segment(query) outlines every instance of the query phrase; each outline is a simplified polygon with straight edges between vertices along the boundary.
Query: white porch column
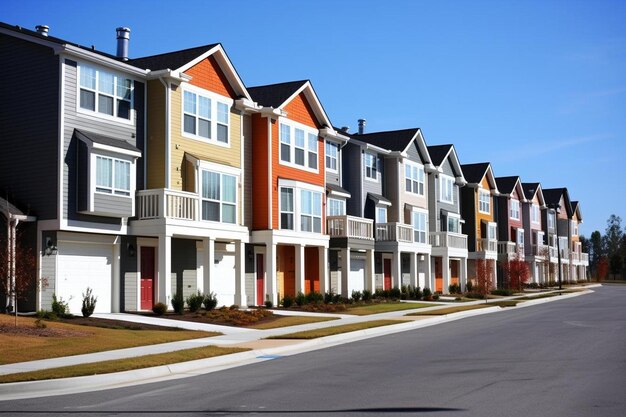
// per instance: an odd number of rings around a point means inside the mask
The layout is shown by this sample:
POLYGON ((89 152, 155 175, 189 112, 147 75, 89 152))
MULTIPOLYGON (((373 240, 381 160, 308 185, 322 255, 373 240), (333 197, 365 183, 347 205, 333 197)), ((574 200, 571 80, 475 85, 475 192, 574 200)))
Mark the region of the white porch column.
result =
POLYGON ((236 304, 243 308, 247 307, 247 300, 245 290, 245 244, 241 241, 237 241, 235 244, 235 300, 235 304, 236 304))
POLYGON ((120 283, 121 279, 120 274, 121 270, 120 266, 121 244, 121 237, 118 236, 115 240, 113 247, 113 256, 112 275, 113 273, 112 282, 112 287, 111 310, 112 312, 116 313, 120 311, 120 283))
POLYGON ((350 252, 349 248, 340 248, 341 262, 341 280, 336 281, 338 282, 337 294, 340 294, 344 297, 349 297, 348 290, 348 278, 350 271, 350 252))
POLYGON ((272 302, 275 307, 278 303, 277 296, 277 284, 276 263, 277 249, 275 244, 268 243, 266 247, 266 257, 265 261, 266 265, 266 278, 265 283, 266 297, 272 302))
POLYGON ((375 289, 375 261, 374 250, 372 249, 366 251, 365 280, 366 278, 365 288, 373 293, 374 293, 375 289))
POLYGON ((465 291, 467 282, 467 258, 461 258, 459 262, 460 262, 459 280, 459 284, 461 288, 461 291, 465 291))
POLYGON ((305 293, 305 245, 295 245, 295 288, 296 294, 299 292, 305 293))
POLYGON ((410 284, 413 288, 417 286, 418 277, 417 279, 417 256, 420 256, 416 253, 410 253, 410 284))
POLYGON ((442 290, 443 294, 448 292, 448 288, 450 284, 451 271, 450 270, 450 260, 448 255, 447 254, 442 257, 442 278, 443 276, 442 290))
POLYGON ((198 282, 198 289, 202 288, 201 291, 207 294, 211 292, 211 278, 215 275, 213 274, 215 254, 215 243, 214 239, 208 238, 204 238, 201 243, 202 244, 197 245, 197 262, 198 266, 197 268, 198 274, 197 278, 198 282), (202 285, 199 284, 201 280, 202 285))
POLYGON ((400 288, 402 283, 401 274, 401 252, 395 250, 392 255, 392 287, 400 288))
POLYGON ((204 278, 204 250, 205 246, 204 244, 204 240, 196 241, 196 287, 201 293, 205 293, 204 278))
POLYGON ((170 304, 171 298, 171 236, 165 235, 159 235, 158 240, 158 297, 159 302, 164 303, 168 308, 172 308, 170 304))
POLYGON ((435 257, 431 256, 429 256, 429 266, 430 266, 426 284, 425 288, 429 288, 434 294, 435 281, 435 277, 434 275, 436 270, 435 265, 435 257))
POLYGON ((329 289, 329 272, 328 253, 328 249, 322 246, 318 247, 318 253, 319 267, 318 266, 319 273, 319 292, 322 294, 326 293, 329 289))

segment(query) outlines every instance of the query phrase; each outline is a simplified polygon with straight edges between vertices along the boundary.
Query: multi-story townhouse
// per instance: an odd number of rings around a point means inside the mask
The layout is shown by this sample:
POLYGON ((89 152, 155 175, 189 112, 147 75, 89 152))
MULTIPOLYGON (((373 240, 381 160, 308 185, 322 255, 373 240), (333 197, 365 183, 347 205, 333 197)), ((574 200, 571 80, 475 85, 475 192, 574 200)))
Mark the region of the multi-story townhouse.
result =
POLYGON ((252 115, 252 153, 254 157, 251 168, 253 211, 251 242, 254 246, 252 254, 256 275, 256 304, 260 303, 261 296, 275 304, 285 296, 293 296, 299 292, 325 292, 330 290, 327 273, 329 237, 326 233, 325 190, 325 138, 332 138, 342 143, 342 136, 334 130, 309 81, 296 81, 278 84, 253 87, 248 89, 252 98, 261 108, 252 115))
POLYGON ((462 226, 460 188, 467 184, 453 144, 428 146, 428 150, 435 170, 428 175, 428 188, 430 243, 432 247, 431 251, 431 269, 434 279, 431 283, 431 287, 436 291, 447 292, 450 284, 457 284, 464 288, 466 283, 468 250, 467 245, 467 235, 462 233, 462 226))
MULTIPOLYGON (((497 177, 496 182, 500 195, 496 200, 496 218, 498 226, 498 257, 500 262, 507 262, 516 258, 520 260, 524 260, 525 254, 524 244, 525 240, 525 233, 522 220, 522 205, 526 200, 519 176, 509 176, 507 177, 497 177)), ((501 267, 498 267, 498 286, 504 286, 504 273, 501 267)))
POLYGON ((548 268, 549 256, 549 249, 546 238, 544 225, 542 223, 542 211, 547 209, 540 183, 522 183, 524 194, 526 200, 522 204, 522 220, 525 232, 524 235, 524 247, 525 259, 528 264, 529 270, 529 282, 538 283, 544 283, 549 272, 548 268))
POLYGON ((555 239, 552 245, 557 248, 557 261, 559 264, 556 275, 558 281, 559 276, 562 282, 569 282, 571 279, 571 268, 572 226, 572 221, 573 214, 571 202, 567 188, 553 188, 543 190, 545 201, 547 206, 555 211, 556 223, 556 232, 555 239))
POLYGON ((580 240, 580 226, 583 222, 582 214, 580 209, 580 205, 578 201, 571 201, 572 210, 571 229, 572 240, 571 245, 571 266, 570 264, 571 272, 570 276, 573 282, 587 279, 587 268, 589 264, 589 260, 588 253, 583 252, 580 240))
POLYGON ((124 247, 135 254, 134 259, 125 264, 122 271, 123 308, 127 311, 151 309, 156 299, 169 306, 171 297, 179 291, 185 297, 197 291, 216 293, 219 304, 245 306, 254 302, 247 296, 245 284, 245 259, 251 221, 249 194, 250 184, 243 161, 251 155, 250 117, 246 115, 246 110, 256 110, 245 87, 220 43, 180 51, 133 59, 128 63, 148 71, 147 94, 148 99, 145 185, 137 193, 137 216, 129 224, 129 236, 123 239, 124 247))
POLYGON ((473 164, 463 164, 461 167, 467 183, 461 190, 462 202, 462 215, 465 221, 462 228, 464 234, 468 235, 468 279, 476 279, 478 262, 485 262, 483 271, 489 274, 494 287, 496 283, 497 244, 498 240, 494 200, 499 194, 492 168, 490 163, 475 163, 473 164))
POLYGON ((38 278, 44 284, 31 300, 31 308, 50 308, 53 293, 68 302, 71 313, 80 312, 83 294, 89 286, 98 298, 96 312, 119 311, 121 307, 120 266, 129 259, 122 239, 128 232, 127 222, 135 213, 135 191, 144 185, 145 101, 146 70, 128 64, 127 59, 129 29, 118 28, 118 55, 114 56, 51 36, 47 26, 38 26, 36 31, 0 23, 0 59, 4 69, 12 74, 12 84, 21 88, 9 88, 5 81, 0 92, 1 139, 4 146, 0 167, 0 188, 8 190, 9 199, 37 218, 32 230, 33 247, 38 255, 38 278))
POLYGON ((410 286, 430 287, 431 266, 428 221, 428 183, 426 179, 427 173, 434 170, 421 130, 417 128, 403 130, 368 133, 353 134, 350 145, 353 159, 350 167, 351 177, 351 191, 361 188, 360 197, 354 203, 352 210, 360 209, 362 214, 376 221, 376 252, 375 267, 377 278, 376 287, 386 289, 393 287, 410 286))

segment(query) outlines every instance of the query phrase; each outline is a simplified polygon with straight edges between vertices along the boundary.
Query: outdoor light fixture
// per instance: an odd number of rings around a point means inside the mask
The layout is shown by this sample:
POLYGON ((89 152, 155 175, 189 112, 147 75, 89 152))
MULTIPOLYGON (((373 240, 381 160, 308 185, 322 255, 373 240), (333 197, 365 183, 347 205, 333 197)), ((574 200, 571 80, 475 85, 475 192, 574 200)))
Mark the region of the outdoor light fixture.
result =
POLYGON ((130 243, 127 244, 127 248, 128 256, 130 257, 134 257, 136 253, 136 251, 134 245, 130 243))
POLYGON ((46 246, 44 252, 45 255, 48 256, 52 255, 56 255, 58 252, 57 248, 52 239, 53 238, 47 237, 46 240, 46 246))

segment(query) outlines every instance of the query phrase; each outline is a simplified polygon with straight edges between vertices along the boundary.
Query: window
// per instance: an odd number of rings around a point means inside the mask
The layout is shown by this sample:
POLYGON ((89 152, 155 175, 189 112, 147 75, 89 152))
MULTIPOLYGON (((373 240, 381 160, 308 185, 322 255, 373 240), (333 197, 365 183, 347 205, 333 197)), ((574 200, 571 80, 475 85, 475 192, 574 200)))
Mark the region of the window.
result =
POLYGON ((480 189, 479 190, 479 212, 490 214, 490 205, 491 199, 490 192, 486 190, 480 189))
POLYGON ((123 119, 130 120, 130 113, 132 106, 133 80, 86 65, 81 64, 79 68, 80 76, 79 104, 81 109, 123 119))
POLYGON ((305 190, 301 190, 300 211, 301 211, 300 220, 300 230, 310 232, 321 233, 321 200, 322 196, 321 193, 305 190))
POLYGON ((375 222, 378 223, 382 224, 383 223, 387 223, 387 209, 388 208, 380 206, 376 207, 376 215, 375 222))
POLYGON ((447 217, 447 231, 450 233, 460 233, 460 218, 455 216, 449 215, 447 217))
POLYGON ((415 194, 424 195, 425 179, 423 166, 406 163, 405 166, 405 188, 407 192, 410 192, 415 194))
POLYGON ((317 171, 318 167, 318 137, 317 132, 302 125, 294 125, 281 123, 279 128, 280 144, 280 161, 293 165, 317 171))
POLYGON ((523 247, 524 245, 524 229, 517 229, 517 237, 516 242, 518 245, 519 246, 523 247))
POLYGON ((421 243, 428 243, 427 238, 428 224, 427 213, 425 212, 414 210, 412 213, 412 223, 414 231, 414 241, 421 243))
POLYGON ((518 215, 520 214, 519 210, 520 206, 518 200, 511 199, 510 202, 510 218, 514 219, 519 220, 520 216, 518 215))
POLYGON ((549 212, 547 217, 548 227, 550 229, 556 228, 555 227, 555 213, 553 212, 549 212))
POLYGON ((294 230, 294 188, 280 187, 280 229, 294 230))
POLYGON ((489 223, 488 225, 487 234, 488 240, 497 240, 497 224, 495 223, 489 223))
POLYGON ((202 188, 201 192, 202 204, 202 220, 215 221, 227 223, 236 223, 236 186, 237 180, 235 176, 220 173, 211 171, 202 170, 202 188))
POLYGON ((126 196, 130 196, 131 186, 130 174, 131 162, 114 158, 102 156, 96 156, 96 192, 119 195, 126 196))
POLYGON ((377 181, 378 179, 378 172, 380 169, 380 159, 376 155, 369 153, 364 153, 363 162, 364 160, 365 173, 365 177, 369 179, 377 181))
POLYGON ((540 223, 540 210, 538 205, 536 204, 532 204, 531 209, 531 222, 536 224, 540 223))
POLYGON ((331 142, 326 142, 325 147, 326 162, 326 166, 327 170, 337 172, 338 170, 338 163, 339 145, 331 142))
POLYGON ((450 203, 454 202, 453 196, 454 190, 454 178, 444 175, 440 175, 440 201, 450 203))
POLYGON ((340 216, 345 215, 346 211, 345 210, 345 200, 341 200, 332 198, 327 198, 327 216, 340 216))
POLYGON ((544 232, 537 231, 534 235, 535 242, 533 243, 536 245, 543 245, 544 243, 544 232))
POLYGON ((202 94, 187 90, 183 92, 183 132, 188 136, 205 140, 215 140, 220 143, 225 144, 229 144, 229 123, 230 105, 220 101, 217 96, 212 95, 209 93, 202 94))
POLYGON ((572 235, 577 236, 578 234, 578 222, 575 220, 573 220, 571 221, 572 235))

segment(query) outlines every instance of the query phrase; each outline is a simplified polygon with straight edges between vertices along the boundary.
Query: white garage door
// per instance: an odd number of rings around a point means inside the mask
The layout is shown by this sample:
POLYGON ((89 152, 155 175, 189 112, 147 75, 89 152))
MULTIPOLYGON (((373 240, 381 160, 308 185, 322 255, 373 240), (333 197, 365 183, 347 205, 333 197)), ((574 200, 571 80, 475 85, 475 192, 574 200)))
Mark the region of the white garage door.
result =
POLYGON ((350 262, 350 271, 348 283, 348 296, 351 296, 351 292, 354 290, 359 291, 364 291, 365 273, 365 259, 355 257, 351 257, 350 262))
POLYGON ((216 260, 220 259, 219 262, 214 264, 214 275, 211 279, 211 291, 217 294, 218 306, 230 306, 234 304, 235 296, 235 256, 231 254, 216 252, 216 260))
POLYGON ((82 295, 88 287, 92 289, 93 295, 97 297, 95 312, 107 313, 111 311, 112 275, 112 245, 101 244, 75 243, 60 242, 58 249, 58 275, 57 296, 68 302, 71 314, 81 315, 82 295))

